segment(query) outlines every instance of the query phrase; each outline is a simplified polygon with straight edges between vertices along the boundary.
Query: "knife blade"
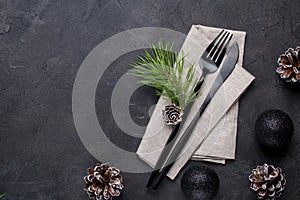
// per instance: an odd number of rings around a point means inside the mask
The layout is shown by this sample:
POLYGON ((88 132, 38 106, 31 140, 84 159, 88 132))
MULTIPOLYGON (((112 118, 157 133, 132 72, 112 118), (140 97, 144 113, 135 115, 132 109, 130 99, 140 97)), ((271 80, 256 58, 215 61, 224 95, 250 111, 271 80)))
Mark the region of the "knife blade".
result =
MULTIPOLYGON (((219 71, 219 72, 204 101, 200 108, 184 132, 179 139, 176 145, 170 155, 164 163, 162 168, 156 172, 155 183, 153 179, 153 185, 152 190, 156 190, 173 165, 176 160, 190 137, 198 121, 213 97, 218 90, 232 72, 238 60, 239 54, 239 47, 236 41, 231 48, 228 55, 225 60, 219 71)), ((154 179, 154 177, 151 178, 154 179)))

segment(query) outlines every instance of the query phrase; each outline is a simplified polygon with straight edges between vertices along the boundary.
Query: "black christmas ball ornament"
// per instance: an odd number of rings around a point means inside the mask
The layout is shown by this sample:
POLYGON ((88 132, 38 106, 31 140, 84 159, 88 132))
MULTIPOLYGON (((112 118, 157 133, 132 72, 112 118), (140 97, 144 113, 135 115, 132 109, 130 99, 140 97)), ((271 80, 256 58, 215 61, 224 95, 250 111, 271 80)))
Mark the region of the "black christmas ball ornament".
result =
POLYGON ((258 143, 260 147, 264 149, 273 151, 274 150, 280 150, 285 149, 288 145, 289 141, 290 141, 294 131, 294 127, 293 122, 289 115, 282 111, 278 110, 268 110, 264 112, 258 117, 258 118, 255 124, 255 136, 258 143))
POLYGON ((184 194, 191 200, 211 200, 216 193, 218 192, 219 186, 219 180, 218 176, 214 170, 209 167, 204 166, 200 165, 196 165, 188 168, 184 173, 181 180, 181 187, 184 194))

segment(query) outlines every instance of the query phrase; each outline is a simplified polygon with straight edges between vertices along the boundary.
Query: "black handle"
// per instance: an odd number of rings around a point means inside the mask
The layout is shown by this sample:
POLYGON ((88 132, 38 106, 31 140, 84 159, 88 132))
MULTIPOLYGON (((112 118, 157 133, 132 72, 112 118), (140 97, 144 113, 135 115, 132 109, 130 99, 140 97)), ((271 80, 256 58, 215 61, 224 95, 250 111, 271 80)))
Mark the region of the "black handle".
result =
POLYGON ((202 114, 206 108, 209 103, 211 99, 212 98, 208 95, 205 100, 204 102, 187 128, 180 139, 177 144, 174 148, 169 157, 165 163, 165 165, 160 171, 158 170, 155 171, 155 177, 152 181, 156 180, 152 187, 153 190, 156 190, 159 186, 168 172, 171 168, 180 154, 182 150, 186 144, 192 133, 194 128, 196 125, 202 114))
POLYGON ((191 103, 185 108, 184 112, 186 113, 183 118, 182 122, 178 123, 174 128, 171 133, 157 161, 154 169, 156 170, 152 172, 149 179, 148 180, 146 187, 147 188, 151 187, 157 176, 160 172, 162 167, 165 165, 165 162, 173 147, 175 142, 176 142, 179 135, 180 130, 186 119, 187 115, 190 111, 193 104, 191 103))
MULTIPOLYGON (((194 103, 191 103, 185 108, 184 113, 184 117, 182 122, 177 124, 173 130, 172 131, 157 161, 154 169, 156 170, 152 172, 146 186, 146 188, 149 188, 154 182, 156 178, 159 174, 161 170, 159 169, 164 166, 166 160, 171 151, 178 136, 177 132, 178 133, 181 127, 180 126, 185 123, 184 122, 187 116, 190 111, 193 104, 194 103)), ((195 88, 194 87, 194 92, 198 94, 197 92, 199 91, 204 81, 204 76, 205 76, 204 72, 198 81, 198 82, 195 88)), ((157 179, 156 183, 158 181, 157 179)), ((154 187, 151 188, 154 189, 154 187)))
POLYGON ((169 154, 173 146, 175 141, 176 141, 178 131, 181 123, 178 123, 172 131, 172 132, 167 141, 160 155, 155 167, 155 171, 152 172, 150 177, 148 180, 146 187, 149 188, 152 184, 156 178, 156 177, 159 173, 161 167, 163 166, 164 162, 169 154))
POLYGON ((158 175, 155 182, 153 183, 152 188, 154 190, 156 190, 159 186, 163 180, 164 178, 167 174, 169 170, 170 170, 174 163, 172 163, 168 165, 164 167, 163 167, 161 172, 156 175, 158 175))
POLYGON ((202 85, 204 81, 204 76, 201 76, 194 90, 195 93, 199 91, 202 86, 202 85))
POLYGON ((222 76, 219 73, 212 86, 203 103, 193 119, 174 148, 170 155, 166 161, 163 168, 155 175, 157 176, 156 181, 153 185, 152 189, 157 189, 166 175, 173 165, 174 163, 177 159, 185 145, 186 145, 189 138, 193 131, 193 130, 201 116, 210 102, 212 98, 222 84, 223 82, 222 76))

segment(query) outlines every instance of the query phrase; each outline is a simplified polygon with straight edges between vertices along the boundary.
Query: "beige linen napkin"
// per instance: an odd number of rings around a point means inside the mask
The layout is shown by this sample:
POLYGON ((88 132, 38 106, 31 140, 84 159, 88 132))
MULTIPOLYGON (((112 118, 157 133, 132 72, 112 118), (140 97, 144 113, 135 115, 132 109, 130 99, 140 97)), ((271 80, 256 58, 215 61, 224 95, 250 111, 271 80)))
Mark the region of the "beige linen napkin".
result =
MULTIPOLYGON (((234 34, 232 41, 236 41, 239 46, 239 59, 235 69, 218 91, 213 98, 198 122, 187 144, 167 175, 173 180, 189 159, 191 159, 225 164, 225 159, 235 159, 237 129, 238 99, 255 78, 242 67, 245 40, 246 32, 227 30, 234 34)), ((147 127, 143 138, 137 151, 138 156, 153 168, 172 130, 171 126, 166 126, 162 118, 162 111, 166 105, 170 105, 170 102, 161 97, 158 101, 147 127)), ((201 25, 193 25, 181 49, 189 63, 196 63, 195 68, 199 71, 197 77, 200 77, 201 73, 200 67, 197 64, 200 56, 205 49, 209 44, 217 35, 222 29, 203 26, 201 25)), ((199 96, 192 108, 179 134, 182 134, 200 107, 211 85, 217 74, 217 73, 207 75, 205 82, 201 90, 199 96)))

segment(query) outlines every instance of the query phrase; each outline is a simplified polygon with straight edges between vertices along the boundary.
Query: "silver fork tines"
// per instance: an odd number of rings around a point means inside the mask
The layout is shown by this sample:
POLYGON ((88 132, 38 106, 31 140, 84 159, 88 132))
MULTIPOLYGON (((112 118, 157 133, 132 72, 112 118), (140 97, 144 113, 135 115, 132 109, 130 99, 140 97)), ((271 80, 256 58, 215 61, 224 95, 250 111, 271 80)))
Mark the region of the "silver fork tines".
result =
POLYGON ((201 87, 205 77, 207 74, 215 72, 221 64, 222 61, 225 56, 226 51, 231 40, 233 36, 233 34, 227 31, 224 30, 223 29, 209 45, 205 50, 201 56, 199 60, 199 65, 202 70, 202 75, 196 89, 198 89, 201 87))
POLYGON ((219 54, 215 54, 212 59, 215 61, 216 65, 220 66, 221 62, 224 57, 230 41, 232 38, 233 36, 234 35, 228 32, 221 44, 219 49, 222 49, 219 54))
POLYGON ((223 58, 228 47, 228 45, 230 41, 233 36, 234 35, 229 32, 224 30, 222 30, 219 34, 214 40, 208 47, 206 50, 207 54, 207 58, 211 59, 214 62, 219 66, 223 58))

